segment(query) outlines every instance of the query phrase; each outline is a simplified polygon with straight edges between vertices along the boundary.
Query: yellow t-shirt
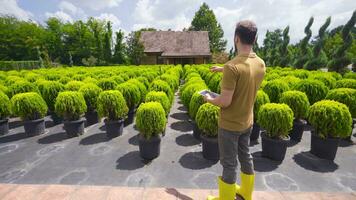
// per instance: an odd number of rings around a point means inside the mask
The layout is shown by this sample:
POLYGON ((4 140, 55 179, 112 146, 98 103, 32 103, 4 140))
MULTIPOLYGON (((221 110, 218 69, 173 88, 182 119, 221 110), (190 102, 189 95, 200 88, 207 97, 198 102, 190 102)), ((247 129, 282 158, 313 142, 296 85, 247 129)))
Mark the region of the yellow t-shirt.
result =
POLYGON ((234 90, 234 92, 231 103, 228 107, 220 109, 219 126, 221 128, 232 131, 242 131, 247 129, 251 127, 253 123, 253 108, 257 92, 260 86, 265 74, 266 70, 264 61, 260 58, 254 53, 243 55, 239 55, 224 65, 223 76, 221 82, 221 90, 234 90))

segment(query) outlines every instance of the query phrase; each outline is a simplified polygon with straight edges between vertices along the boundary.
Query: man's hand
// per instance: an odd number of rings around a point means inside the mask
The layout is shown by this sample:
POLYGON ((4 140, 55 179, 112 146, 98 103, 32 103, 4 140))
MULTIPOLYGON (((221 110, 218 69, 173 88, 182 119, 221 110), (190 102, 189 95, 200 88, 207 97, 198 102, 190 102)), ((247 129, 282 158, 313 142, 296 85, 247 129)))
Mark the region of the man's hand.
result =
POLYGON ((211 72, 223 72, 223 67, 216 66, 212 66, 210 69, 211 72))
POLYGON ((214 98, 208 93, 209 94, 204 95, 203 97, 206 102, 210 103, 214 98))

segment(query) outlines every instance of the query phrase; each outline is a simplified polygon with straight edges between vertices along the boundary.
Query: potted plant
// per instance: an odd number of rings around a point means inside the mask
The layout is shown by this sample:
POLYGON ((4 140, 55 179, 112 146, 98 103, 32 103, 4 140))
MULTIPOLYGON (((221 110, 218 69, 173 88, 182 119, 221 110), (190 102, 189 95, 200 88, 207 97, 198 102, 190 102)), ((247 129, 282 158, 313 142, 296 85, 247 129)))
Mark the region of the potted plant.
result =
POLYGON ((154 80, 151 84, 149 90, 150 91, 160 91, 165 92, 168 97, 170 101, 170 105, 171 104, 173 103, 174 95, 174 94, 168 83, 165 81, 161 80, 157 79, 159 80, 154 80))
POLYGON ((137 86, 140 92, 140 98, 141 96, 140 103, 144 102, 146 94, 147 94, 147 89, 145 85, 137 79, 131 79, 126 82, 133 84, 137 86))
POLYGON ((23 80, 19 80, 11 84, 8 88, 8 96, 11 98, 15 95, 17 94, 29 92, 34 92, 38 93, 38 89, 34 83, 31 83, 27 81, 23 80))
POLYGON ((351 133, 352 118, 348 108, 346 105, 336 101, 330 100, 323 100, 318 102, 317 102, 311 106, 308 115, 308 119, 311 124, 315 129, 312 133, 311 138, 311 153, 321 158, 330 160, 334 160, 336 155, 339 142, 339 138, 348 137, 351 133))
POLYGON ((306 94, 311 105, 320 100, 324 99, 328 92, 328 88, 325 86, 323 82, 316 80, 310 79, 306 79, 296 84, 293 89, 296 90, 303 92, 306 94))
POLYGON ((54 124, 58 124, 62 122, 62 118, 58 117, 54 111, 54 107, 55 101, 57 97, 59 92, 64 91, 64 85, 59 82, 55 81, 46 81, 42 80, 37 82, 37 86, 40 92, 48 107, 49 113, 50 114, 54 124))
POLYGON ((125 82, 126 83, 119 84, 116 89, 120 91, 124 97, 128 108, 129 108, 128 117, 125 119, 124 124, 126 126, 134 122, 134 116, 136 109, 136 108, 139 104, 141 99, 140 92, 139 88, 135 85, 131 83, 125 82))
POLYGON ((258 111, 259 111, 261 106, 267 103, 271 103, 270 102, 268 95, 262 90, 259 90, 257 93, 253 111, 254 113, 254 122, 250 137, 250 141, 256 141, 259 137, 261 129, 258 123, 257 124, 258 115, 258 111))
POLYGON ((2 92, 0 92, 0 135, 4 135, 8 133, 9 129, 8 120, 9 115, 10 117, 11 111, 11 103, 7 95, 2 92))
MULTIPOLYGON (((353 127, 354 127, 356 115, 356 89, 346 88, 338 88, 329 91, 326 97, 326 99, 333 100, 337 101, 346 105, 347 106, 348 106, 350 112, 353 119, 353 121, 351 131, 352 132, 353 127)), ((351 141, 351 134, 349 137, 343 139, 345 139, 351 141)))
POLYGON ((79 91, 79 90, 85 83, 80 81, 76 81, 72 80, 74 81, 68 81, 70 82, 66 83, 65 88, 66 91, 79 91))
POLYGON ((310 106, 307 95, 303 92, 297 91, 288 91, 284 93, 283 92, 280 102, 283 103, 287 104, 292 110, 294 114, 293 128, 290 133, 289 135, 291 139, 291 140, 295 141, 300 142, 304 131, 304 125, 306 124, 304 120, 307 116, 307 112, 308 112, 310 106))
POLYGON ((349 88, 356 89, 356 80, 354 79, 345 78, 337 81, 336 82, 335 88, 349 88))
POLYGON ((165 111, 166 115, 167 118, 170 111, 171 106, 169 100, 167 96, 164 92, 158 91, 152 91, 148 93, 147 94, 145 98, 145 102, 157 102, 161 103, 161 104, 165 111))
POLYGON ((289 86, 288 85, 285 81, 276 79, 278 80, 276 80, 268 81, 264 87, 263 89, 264 91, 268 96, 270 100, 270 102, 274 103, 278 103, 281 96, 283 92, 285 92, 289 90, 289 86))
POLYGON ((205 102, 203 97, 199 92, 195 92, 192 97, 190 101, 189 106, 188 112, 190 117, 191 117, 192 121, 193 129, 193 136, 198 140, 202 139, 200 138, 201 132, 198 127, 196 121, 195 123, 195 118, 198 111, 201 105, 203 105, 205 102))
POLYGON ((217 140, 218 132, 218 125, 219 107, 213 105, 209 103, 206 103, 201 106, 200 107, 196 115, 196 122, 198 127, 201 131, 201 135, 202 147, 203 157, 209 160, 217 160, 219 159, 219 155, 218 138, 217 140))
POLYGON ((286 153, 287 147, 289 140, 288 132, 292 129, 293 121, 293 112, 289 106, 285 104, 269 103, 262 105, 258 113, 258 117, 257 121, 265 131, 261 132, 262 142, 262 155, 277 161, 283 161, 286 153))
POLYGON ((128 108, 126 104, 125 100, 122 94, 118 91, 111 90, 107 90, 100 93, 100 94, 97 101, 97 109, 100 117, 107 117, 104 121, 105 123, 107 136, 110 138, 113 138, 118 136, 122 134, 123 130, 124 123, 124 119, 126 116, 128 112, 128 108))
POLYGON ((140 133, 139 138, 139 149, 141 157, 148 160, 151 160, 159 156, 160 152, 160 147, 161 139, 160 134, 165 130, 166 122, 165 112, 161 104, 157 102, 150 102, 146 103, 142 103, 137 110, 136 125, 140 133))
POLYGON ((90 125, 95 124, 99 122, 99 117, 97 111, 97 100, 99 95, 102 91, 102 89, 98 86, 92 83, 87 83, 81 87, 79 91, 80 92, 82 93, 86 103, 87 107, 87 111, 85 114, 86 121, 87 125, 90 125))
POLYGON ((73 137, 81 135, 84 133, 84 127, 85 119, 81 116, 87 111, 87 107, 83 96, 82 93, 73 91, 64 91, 66 92, 61 92, 59 93, 55 103, 55 112, 64 119, 64 129, 69 137, 73 137))
POLYGON ((25 135, 29 136, 33 136, 43 134, 45 131, 45 123, 44 118, 48 110, 48 108, 45 102, 41 96, 37 93, 33 92, 29 92, 27 93, 23 93, 17 94, 11 98, 12 110, 15 115, 20 117, 24 122, 25 135))
POLYGON ((117 84, 117 83, 114 79, 110 78, 101 78, 103 79, 99 79, 97 83, 98 86, 103 90, 114 90, 116 88, 117 84))

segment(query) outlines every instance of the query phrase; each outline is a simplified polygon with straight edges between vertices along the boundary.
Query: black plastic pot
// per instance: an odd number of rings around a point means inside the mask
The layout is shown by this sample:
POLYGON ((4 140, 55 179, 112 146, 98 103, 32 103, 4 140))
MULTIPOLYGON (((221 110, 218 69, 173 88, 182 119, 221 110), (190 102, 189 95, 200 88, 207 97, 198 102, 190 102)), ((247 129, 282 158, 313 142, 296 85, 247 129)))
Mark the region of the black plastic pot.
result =
POLYGON ((205 134, 201 134, 202 148, 203 157, 208 160, 212 160, 214 161, 219 160, 219 152, 218 139, 217 137, 211 138, 213 137, 207 137, 203 135, 205 134))
POLYGON ((99 117, 97 112, 95 111, 90 111, 85 113, 86 122, 86 126, 89 126, 95 124, 99 122, 99 117))
POLYGON ((30 137, 33 136, 40 135, 44 133, 45 131, 45 122, 44 118, 40 118, 42 119, 30 120, 24 121, 24 126, 25 134, 30 137))
POLYGON ((57 125, 62 123, 63 122, 63 118, 59 117, 56 113, 52 112, 51 114, 50 112, 50 116, 52 120, 53 124, 57 125))
POLYGON ((160 151, 161 137, 159 136, 155 136, 148 139, 144 138, 140 133, 139 138, 139 147, 140 155, 143 159, 150 160, 151 160, 158 157, 160 155, 160 151))
POLYGON ((128 114, 128 115, 124 122, 124 126, 127 126, 133 123, 134 119, 135 111, 137 110, 134 108, 130 108, 128 114))
POLYGON ((267 136, 265 131, 263 131, 261 132, 262 144, 262 156, 269 158, 273 160, 279 161, 283 161, 285 157, 288 143, 289 143, 289 138, 287 139, 274 139, 267 136))
POLYGON ((311 138, 311 150, 310 152, 314 155, 320 158, 330 160, 334 160, 336 155, 340 139, 338 138, 329 138, 323 139, 318 136, 313 132, 312 131, 311 138))
POLYGON ((349 136, 345 138, 341 138, 344 140, 350 142, 352 142, 352 134, 354 127, 356 123, 356 119, 353 119, 352 124, 351 132, 350 136, 349 136))
POLYGON ((115 121, 107 120, 105 118, 104 122, 105 122, 107 137, 110 138, 114 138, 118 136, 122 135, 124 124, 124 120, 113 120, 115 121))
POLYGON ((201 139, 201 132, 196 123, 197 122, 192 121, 193 129, 193 137, 198 140, 200 141, 201 139))
POLYGON ((8 134, 9 130, 9 128, 8 119, 2 119, 4 120, 0 120, 0 135, 4 135, 8 134))
POLYGON ((289 135, 291 140, 298 142, 300 142, 301 141, 304 130, 305 122, 303 120, 295 119, 293 122, 293 128, 290 132, 289 135))
POLYGON ((82 118, 81 119, 73 121, 64 121, 64 129, 66 132, 68 137, 75 137, 83 134, 84 132, 84 128, 85 120, 86 119, 82 118))
POLYGON ((259 125, 256 123, 254 123, 253 126, 250 137, 250 141, 254 141, 258 140, 260 133, 261 129, 259 125))

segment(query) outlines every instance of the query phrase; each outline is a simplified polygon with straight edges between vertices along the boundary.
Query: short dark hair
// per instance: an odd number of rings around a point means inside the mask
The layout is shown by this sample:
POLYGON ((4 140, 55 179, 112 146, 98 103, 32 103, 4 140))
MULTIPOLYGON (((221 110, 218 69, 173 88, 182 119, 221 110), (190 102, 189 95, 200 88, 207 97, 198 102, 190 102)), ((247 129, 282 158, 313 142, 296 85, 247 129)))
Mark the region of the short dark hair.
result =
POLYGON ((257 27, 255 23, 249 20, 245 20, 238 22, 235 29, 235 37, 239 37, 241 41, 241 43, 249 45, 253 45, 256 39, 257 33, 257 27))

